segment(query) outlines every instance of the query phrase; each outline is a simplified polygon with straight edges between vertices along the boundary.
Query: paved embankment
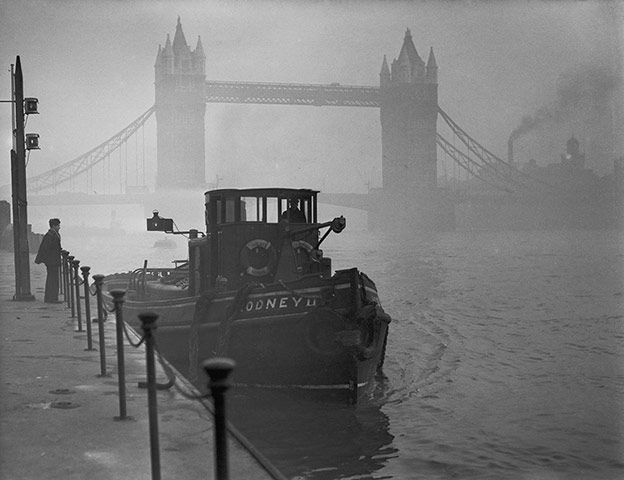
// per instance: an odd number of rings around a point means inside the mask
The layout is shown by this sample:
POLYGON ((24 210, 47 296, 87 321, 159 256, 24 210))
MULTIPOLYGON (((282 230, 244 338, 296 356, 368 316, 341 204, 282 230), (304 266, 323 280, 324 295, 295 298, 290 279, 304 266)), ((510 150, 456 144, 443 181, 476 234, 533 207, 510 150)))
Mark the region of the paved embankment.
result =
MULTIPOLYGON (((45 269, 32 265, 31 284, 36 300, 28 302, 12 301, 15 289, 12 253, 0 250, 0 478, 9 480, 34 479, 134 479, 151 479, 147 390, 138 387, 138 382, 145 380, 145 351, 125 344, 127 415, 132 419, 114 420, 120 415, 114 321, 109 319, 105 327, 107 370, 110 376, 100 377, 100 355, 98 350, 87 350, 86 332, 76 332, 77 324, 64 304, 47 304, 42 302, 45 269)), ((185 398, 174 389, 157 391, 161 473, 162 479, 214 479, 213 417, 200 402, 185 398)), ((268 479, 276 477, 236 439, 229 435, 230 479, 268 479)), ((93 346, 98 349, 97 329, 94 323, 93 346)), ((165 382, 165 375, 158 365, 158 381, 165 382)))

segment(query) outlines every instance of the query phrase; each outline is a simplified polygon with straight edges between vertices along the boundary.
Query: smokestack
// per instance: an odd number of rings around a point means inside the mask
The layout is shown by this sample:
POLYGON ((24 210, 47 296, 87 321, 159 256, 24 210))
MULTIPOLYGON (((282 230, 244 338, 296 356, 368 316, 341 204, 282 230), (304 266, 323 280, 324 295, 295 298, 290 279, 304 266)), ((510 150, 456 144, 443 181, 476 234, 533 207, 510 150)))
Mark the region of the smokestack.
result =
POLYGON ((512 164, 514 163, 513 146, 513 136, 510 136, 510 137, 508 141, 508 163, 512 164))

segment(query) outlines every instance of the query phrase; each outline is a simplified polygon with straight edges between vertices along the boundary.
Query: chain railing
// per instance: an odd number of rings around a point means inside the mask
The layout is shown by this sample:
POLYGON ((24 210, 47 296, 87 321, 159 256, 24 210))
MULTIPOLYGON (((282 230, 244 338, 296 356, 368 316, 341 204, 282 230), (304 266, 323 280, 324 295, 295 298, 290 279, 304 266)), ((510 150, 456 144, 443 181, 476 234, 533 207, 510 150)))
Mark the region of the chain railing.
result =
MULTIPOLYGON (((89 284, 90 266, 80 266, 80 261, 64 249, 62 255, 60 291, 64 296, 72 319, 76 318, 78 332, 82 332, 82 302, 84 306, 84 316, 87 338, 87 351, 94 351, 92 323, 97 321, 100 359, 100 377, 111 377, 107 371, 105 331, 104 323, 109 313, 115 315, 115 324, 119 409, 119 414, 114 420, 132 420, 127 411, 126 398, 125 343, 135 348, 145 347, 147 382, 139 382, 138 387, 147 389, 152 480, 160 480, 160 466, 159 435, 156 391, 174 387, 183 398, 200 402, 212 414, 214 423, 214 447, 215 467, 214 479, 227 480, 229 476, 227 444, 227 432, 236 430, 227 426, 225 403, 225 393, 230 386, 229 376, 235 366, 234 360, 218 357, 202 361, 202 366, 209 378, 207 393, 194 392, 187 382, 182 382, 172 367, 160 354, 155 333, 158 314, 148 312, 138 314, 143 335, 139 335, 124 322, 123 313, 126 290, 108 290, 110 308, 104 300, 104 275, 96 274, 92 276, 93 284, 89 284), (156 378, 156 367, 157 363, 167 377, 168 383, 157 383, 156 378), (91 319, 91 296, 96 298, 97 319, 91 319), (212 409, 204 402, 212 397, 212 409), (79 268, 82 273, 82 279, 78 272, 79 268), (79 294, 82 286, 83 295, 79 294)), ((284 476, 268 463, 264 457, 240 434, 232 433, 238 440, 274 479, 285 480, 284 476)))

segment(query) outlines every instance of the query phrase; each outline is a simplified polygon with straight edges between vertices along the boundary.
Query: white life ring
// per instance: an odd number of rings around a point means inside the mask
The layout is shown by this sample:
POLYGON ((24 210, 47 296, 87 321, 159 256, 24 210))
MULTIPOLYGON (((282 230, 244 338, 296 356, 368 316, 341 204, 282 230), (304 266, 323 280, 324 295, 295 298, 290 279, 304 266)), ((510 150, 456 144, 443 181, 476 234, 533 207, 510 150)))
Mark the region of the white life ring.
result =
POLYGON ((276 261, 276 251, 269 241, 262 239, 255 239, 248 242, 241 251, 240 256, 240 261, 244 272, 251 276, 258 277, 262 277, 271 273, 276 261))

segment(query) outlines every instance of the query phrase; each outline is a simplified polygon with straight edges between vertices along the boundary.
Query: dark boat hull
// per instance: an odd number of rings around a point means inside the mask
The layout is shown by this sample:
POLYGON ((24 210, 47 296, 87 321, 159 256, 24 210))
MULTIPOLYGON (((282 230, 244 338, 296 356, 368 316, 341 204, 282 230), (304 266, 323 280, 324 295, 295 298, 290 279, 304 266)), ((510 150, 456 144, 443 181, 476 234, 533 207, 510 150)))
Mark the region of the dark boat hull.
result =
MULTIPOLYGON (((237 291, 211 292, 199 297, 176 297, 175 288, 154 284, 143 296, 150 300, 137 300, 133 291, 128 291, 123 307, 124 320, 139 330, 138 313, 152 311, 158 314, 156 337, 158 351, 191 381, 205 385, 205 378, 200 366, 205 359, 216 356, 231 357, 237 364, 232 377, 234 384, 244 386, 322 392, 355 402, 372 389, 374 377, 382 366, 390 317, 381 309, 375 285, 367 276, 355 269, 337 271, 332 277, 310 276, 286 283, 282 282, 269 285, 249 285, 237 291)), ((123 283, 111 279, 107 284, 108 289, 124 287, 123 283)))

